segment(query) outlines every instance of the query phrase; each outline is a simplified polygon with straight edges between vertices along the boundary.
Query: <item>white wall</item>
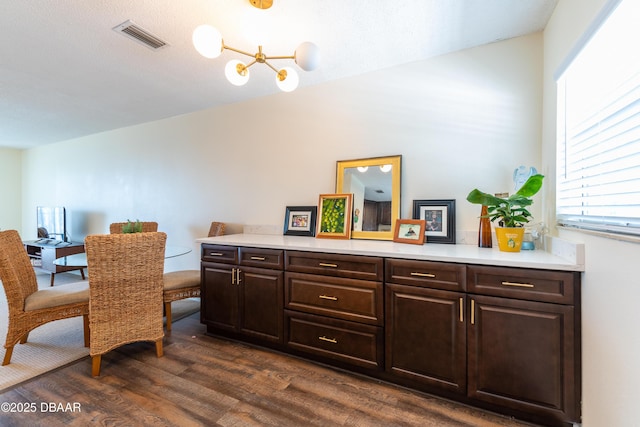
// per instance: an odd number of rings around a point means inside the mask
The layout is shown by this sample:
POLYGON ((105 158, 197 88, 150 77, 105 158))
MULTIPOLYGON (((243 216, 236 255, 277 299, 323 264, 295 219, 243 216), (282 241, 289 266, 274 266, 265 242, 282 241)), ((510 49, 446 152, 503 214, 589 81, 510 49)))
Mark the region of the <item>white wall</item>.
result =
POLYGON ((22 222, 21 211, 22 178, 21 171, 21 151, 16 149, 11 149, 0 147, 0 230, 16 229, 20 231, 22 222))
POLYGON ((319 194, 334 192, 336 160, 402 154, 402 216, 410 219, 413 199, 457 199, 457 230, 471 230, 476 237, 479 208, 464 201, 469 191, 477 186, 488 191, 510 191, 512 170, 520 164, 539 165, 542 64, 542 34, 535 34, 428 60, 237 104, 27 150, 24 154, 23 232, 28 239, 35 231, 35 206, 42 203, 67 206, 72 239, 81 241, 85 234, 107 232, 109 223, 128 219, 156 220, 168 235, 168 244, 193 246, 193 254, 171 260, 167 268, 197 268, 199 254, 194 239, 205 235, 212 220, 236 224, 269 224, 282 227, 286 205, 317 205, 319 194))
MULTIPOLYGON (((637 264, 640 259, 640 245, 636 243, 627 243, 577 232, 553 230, 556 235, 575 241, 585 243, 586 257, 586 272, 583 277, 582 290, 582 351, 583 393, 583 427, 639 425, 638 403, 640 399, 640 369, 638 363, 640 351, 640 336, 637 327, 640 322, 640 311, 637 306, 640 299, 640 288, 637 276, 637 264)), ((572 48, 608 0, 562 0, 558 4, 544 34, 544 96, 543 137, 543 170, 553 179, 555 168, 555 83, 553 75, 572 48)), ((553 184, 545 187, 545 214, 552 219, 554 208, 553 184)))

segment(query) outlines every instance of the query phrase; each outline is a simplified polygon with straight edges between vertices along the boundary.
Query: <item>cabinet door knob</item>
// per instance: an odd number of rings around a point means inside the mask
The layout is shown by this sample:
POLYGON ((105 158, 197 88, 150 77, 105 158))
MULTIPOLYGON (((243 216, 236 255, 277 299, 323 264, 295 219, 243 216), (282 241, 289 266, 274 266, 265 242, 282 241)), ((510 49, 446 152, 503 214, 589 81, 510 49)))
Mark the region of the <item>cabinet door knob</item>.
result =
POLYGON ((321 336, 317 339, 328 342, 335 344, 337 344, 337 340, 336 339, 328 338, 324 336, 321 336))

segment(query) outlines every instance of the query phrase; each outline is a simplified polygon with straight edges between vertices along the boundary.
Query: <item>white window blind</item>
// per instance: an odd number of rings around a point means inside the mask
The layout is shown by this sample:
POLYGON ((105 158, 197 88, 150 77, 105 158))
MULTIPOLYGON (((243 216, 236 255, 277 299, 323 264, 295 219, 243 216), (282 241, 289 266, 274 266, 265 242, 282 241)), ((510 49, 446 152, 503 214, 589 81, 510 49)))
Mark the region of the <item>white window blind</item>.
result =
POLYGON ((640 3, 636 0, 618 0, 609 4, 609 9, 589 36, 557 81, 558 87, 558 137, 556 205, 558 224, 613 233, 640 235, 640 24, 640 3))

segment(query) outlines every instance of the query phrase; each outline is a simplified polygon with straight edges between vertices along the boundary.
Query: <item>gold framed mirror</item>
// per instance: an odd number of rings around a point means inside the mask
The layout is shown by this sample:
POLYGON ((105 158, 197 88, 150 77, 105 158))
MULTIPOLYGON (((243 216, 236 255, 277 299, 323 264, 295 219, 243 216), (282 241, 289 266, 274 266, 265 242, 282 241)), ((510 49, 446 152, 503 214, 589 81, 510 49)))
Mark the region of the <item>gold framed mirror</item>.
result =
POLYGON ((356 239, 392 240, 396 220, 400 217, 401 165, 401 155, 393 156, 337 161, 336 180, 336 193, 353 193, 353 229, 351 237, 356 239))

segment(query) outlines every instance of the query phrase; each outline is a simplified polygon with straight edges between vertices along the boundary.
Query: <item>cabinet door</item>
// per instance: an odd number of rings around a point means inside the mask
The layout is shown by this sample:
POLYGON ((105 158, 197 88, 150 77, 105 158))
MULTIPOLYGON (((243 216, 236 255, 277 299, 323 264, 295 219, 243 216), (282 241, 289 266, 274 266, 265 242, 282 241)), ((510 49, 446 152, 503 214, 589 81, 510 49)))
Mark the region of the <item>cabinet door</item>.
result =
POLYGON ((472 398, 514 409, 557 419, 575 421, 578 413, 575 388, 576 372, 574 337, 574 310, 573 306, 474 295, 470 296, 471 320, 468 330, 468 394, 472 398))
POLYGON ((202 262, 202 275, 203 279, 201 295, 201 322, 210 326, 230 331, 236 331, 238 323, 238 287, 235 283, 235 274, 236 268, 232 265, 209 263, 202 262))
POLYGON ((246 267, 242 267, 240 278, 240 330, 243 334, 250 335, 265 340, 282 344, 283 336, 283 305, 284 275, 283 271, 246 267))
POLYGON ((395 284, 386 284, 386 370, 392 374, 432 388, 442 389, 462 394, 466 393, 466 342, 465 295, 461 293, 395 284))

